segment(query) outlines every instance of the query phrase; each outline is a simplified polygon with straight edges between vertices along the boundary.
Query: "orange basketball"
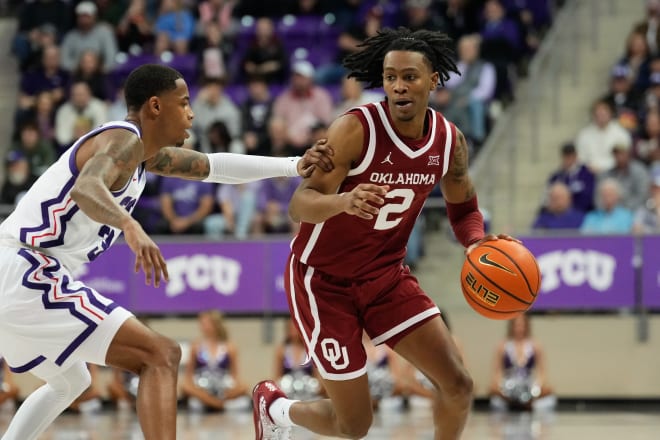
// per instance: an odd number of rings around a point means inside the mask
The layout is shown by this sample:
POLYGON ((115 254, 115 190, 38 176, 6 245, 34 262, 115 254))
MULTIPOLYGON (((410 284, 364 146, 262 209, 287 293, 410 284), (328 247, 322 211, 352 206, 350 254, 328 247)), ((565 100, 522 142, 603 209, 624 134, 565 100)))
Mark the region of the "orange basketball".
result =
POLYGON ((510 319, 529 309, 535 300, 540 287, 541 277, 539 267, 535 258, 530 251, 521 244, 513 241, 501 239, 483 243, 471 251, 464 263, 461 273, 461 285, 462 291, 469 305, 476 311, 487 318, 501 320, 510 319))

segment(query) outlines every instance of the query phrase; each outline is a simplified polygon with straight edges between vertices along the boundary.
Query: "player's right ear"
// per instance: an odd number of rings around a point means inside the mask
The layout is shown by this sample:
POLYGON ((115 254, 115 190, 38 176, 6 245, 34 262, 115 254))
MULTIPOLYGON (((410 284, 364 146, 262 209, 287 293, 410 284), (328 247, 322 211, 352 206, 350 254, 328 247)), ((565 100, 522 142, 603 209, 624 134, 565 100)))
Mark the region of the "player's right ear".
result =
POLYGON ((160 108, 161 106, 160 101, 157 96, 156 98, 155 96, 149 99, 149 108, 151 112, 155 114, 159 114, 160 112, 160 108))

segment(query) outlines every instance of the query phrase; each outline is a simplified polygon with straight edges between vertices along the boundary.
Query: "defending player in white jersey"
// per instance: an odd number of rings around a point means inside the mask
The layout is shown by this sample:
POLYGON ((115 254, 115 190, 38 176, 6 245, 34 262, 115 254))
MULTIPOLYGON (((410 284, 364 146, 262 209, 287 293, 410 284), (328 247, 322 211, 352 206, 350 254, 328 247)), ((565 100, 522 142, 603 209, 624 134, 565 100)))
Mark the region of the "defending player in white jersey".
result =
POLYGON ((177 343, 147 328, 129 312, 73 278, 71 274, 81 264, 95 260, 122 232, 128 245, 136 255, 135 270, 145 271, 146 283, 157 285, 168 278, 166 263, 158 247, 131 216, 131 212, 144 187, 146 170, 161 175, 223 183, 237 183, 277 176, 309 175, 315 166, 328 170, 332 168, 329 148, 318 143, 300 159, 259 157, 218 153, 209 155, 175 147, 183 144, 193 120, 188 88, 180 73, 163 65, 144 65, 134 70, 126 80, 125 91, 128 114, 125 121, 112 122, 97 128, 81 138, 50 168, 40 177, 0 228, 0 346, 11 369, 16 372, 30 372, 47 382, 24 401, 1 440, 34 440, 91 382, 85 362, 114 366, 140 375, 137 402, 138 417, 146 439, 170 440, 176 437, 176 386, 180 349, 177 343))

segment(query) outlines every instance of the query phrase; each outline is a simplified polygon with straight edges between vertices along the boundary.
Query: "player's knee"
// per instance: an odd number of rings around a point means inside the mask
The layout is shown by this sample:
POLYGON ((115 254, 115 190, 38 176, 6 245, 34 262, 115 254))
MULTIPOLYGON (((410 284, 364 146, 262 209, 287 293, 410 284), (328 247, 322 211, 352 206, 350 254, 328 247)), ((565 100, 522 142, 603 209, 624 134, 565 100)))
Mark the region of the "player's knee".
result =
POLYGON ((474 384, 470 375, 464 367, 460 366, 455 371, 450 380, 445 382, 445 384, 438 391, 450 400, 457 403, 464 403, 468 404, 472 400, 474 384))
POLYGON ((342 437, 353 439, 361 439, 367 436, 367 434, 372 423, 373 416, 371 412, 364 414, 360 414, 360 416, 353 417, 349 420, 340 422, 339 427, 342 437))
POLYGON ((147 357, 147 361, 151 366, 164 367, 174 371, 178 371, 178 368, 182 354, 180 345, 175 341, 159 335, 155 345, 155 353, 153 353, 147 357))

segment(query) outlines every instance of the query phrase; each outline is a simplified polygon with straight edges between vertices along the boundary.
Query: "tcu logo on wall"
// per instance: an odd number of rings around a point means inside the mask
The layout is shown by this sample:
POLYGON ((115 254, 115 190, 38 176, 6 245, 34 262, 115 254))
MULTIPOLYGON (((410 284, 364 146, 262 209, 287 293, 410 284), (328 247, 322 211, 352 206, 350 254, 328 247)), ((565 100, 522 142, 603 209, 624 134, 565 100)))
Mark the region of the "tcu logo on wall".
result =
POLYGON ((348 365, 349 359, 346 346, 340 346, 338 341, 333 338, 324 338, 321 343, 322 353, 325 359, 329 361, 333 368, 340 370, 345 369, 348 365))

